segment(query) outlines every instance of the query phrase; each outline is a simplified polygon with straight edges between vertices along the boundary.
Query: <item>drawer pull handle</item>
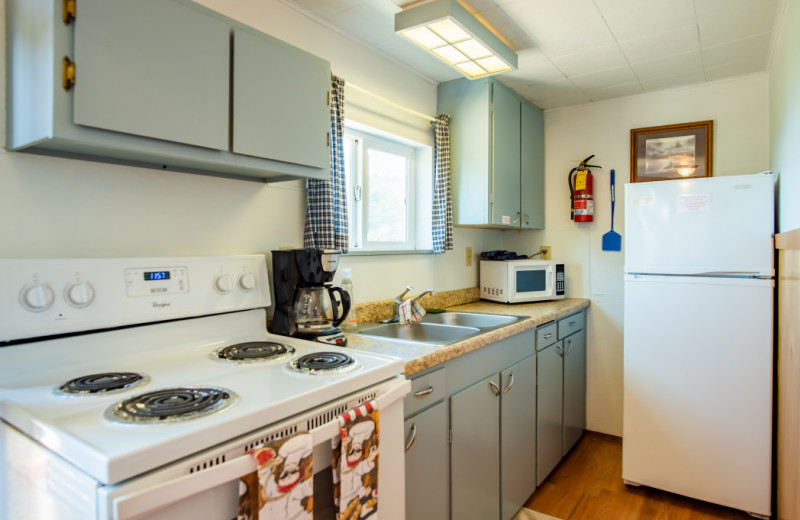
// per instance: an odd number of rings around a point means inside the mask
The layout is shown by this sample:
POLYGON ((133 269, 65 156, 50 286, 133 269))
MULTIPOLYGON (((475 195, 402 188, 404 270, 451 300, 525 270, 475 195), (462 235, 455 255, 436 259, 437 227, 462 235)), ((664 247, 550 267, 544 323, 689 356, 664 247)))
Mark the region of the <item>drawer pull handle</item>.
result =
POLYGON ((423 397, 429 395, 434 392, 433 391, 433 387, 429 386, 426 390, 422 390, 414 393, 413 396, 416 397, 423 397))
POLYGON ((570 327, 575 326, 577 322, 575 321, 571 321, 569 322, 568 323, 568 324, 570 327))
POLYGON ((497 384, 492 381, 488 381, 490 386, 493 390, 496 396, 499 396, 501 392, 500 389, 497 384))
POLYGON ((509 376, 510 376, 510 380, 508 385, 506 389, 503 390, 503 394, 507 394, 511 389, 514 383, 514 378, 513 373, 510 373, 509 376))
POLYGON ((552 338, 552 333, 546 333, 548 334, 544 334, 543 337, 544 339, 548 339, 552 338))
POLYGON ((408 452, 412 447, 415 442, 417 429, 416 428, 416 424, 412 422, 410 433, 410 439, 405 447, 405 452, 408 452))

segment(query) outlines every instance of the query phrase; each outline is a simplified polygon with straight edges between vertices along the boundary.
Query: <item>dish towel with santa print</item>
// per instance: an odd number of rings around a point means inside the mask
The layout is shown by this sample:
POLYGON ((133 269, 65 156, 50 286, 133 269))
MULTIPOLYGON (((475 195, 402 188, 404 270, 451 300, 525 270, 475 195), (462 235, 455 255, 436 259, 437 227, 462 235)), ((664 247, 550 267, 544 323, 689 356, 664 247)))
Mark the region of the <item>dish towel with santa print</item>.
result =
POLYGON ((334 489, 334 499, 339 511, 337 520, 359 520, 366 519, 377 520, 378 498, 379 410, 374 400, 361 405, 357 408, 339 416, 340 434, 332 439, 332 462, 334 489))
POLYGON ((241 478, 240 485, 238 520, 311 520, 313 516, 313 442, 309 432, 302 432, 290 437, 279 439, 247 452, 257 460, 258 470, 241 478))

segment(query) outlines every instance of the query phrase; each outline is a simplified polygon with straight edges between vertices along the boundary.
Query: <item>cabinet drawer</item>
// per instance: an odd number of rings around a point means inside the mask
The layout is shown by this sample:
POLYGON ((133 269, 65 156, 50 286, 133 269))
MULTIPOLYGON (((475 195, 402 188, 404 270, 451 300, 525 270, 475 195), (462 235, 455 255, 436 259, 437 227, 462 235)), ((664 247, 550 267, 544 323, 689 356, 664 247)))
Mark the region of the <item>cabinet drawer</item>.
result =
POLYGON ((554 322, 547 325, 541 326, 536 330, 536 350, 539 351, 556 342, 560 338, 560 334, 557 335, 557 328, 560 333, 560 326, 555 322, 554 322))
POLYGON ((406 417, 442 399, 446 396, 446 370, 442 368, 416 378, 411 381, 411 390, 404 400, 404 413, 406 417))
POLYGON ((585 313, 581 312, 564 318, 558 321, 558 339, 561 339, 567 336, 585 328, 585 313))

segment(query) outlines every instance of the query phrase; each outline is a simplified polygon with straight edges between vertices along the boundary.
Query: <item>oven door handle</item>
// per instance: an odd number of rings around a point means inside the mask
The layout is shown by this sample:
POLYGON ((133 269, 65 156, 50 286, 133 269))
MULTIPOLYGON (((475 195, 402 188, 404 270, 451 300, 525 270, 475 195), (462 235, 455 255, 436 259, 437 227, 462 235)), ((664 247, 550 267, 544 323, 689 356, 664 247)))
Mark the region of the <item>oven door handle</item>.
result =
POLYGON ((177 478, 169 482, 157 484, 149 488, 143 489, 115 499, 112 506, 115 520, 126 520, 138 518, 167 505, 176 503, 185 498, 242 477, 258 470, 255 459, 251 456, 245 455, 211 468, 177 478))

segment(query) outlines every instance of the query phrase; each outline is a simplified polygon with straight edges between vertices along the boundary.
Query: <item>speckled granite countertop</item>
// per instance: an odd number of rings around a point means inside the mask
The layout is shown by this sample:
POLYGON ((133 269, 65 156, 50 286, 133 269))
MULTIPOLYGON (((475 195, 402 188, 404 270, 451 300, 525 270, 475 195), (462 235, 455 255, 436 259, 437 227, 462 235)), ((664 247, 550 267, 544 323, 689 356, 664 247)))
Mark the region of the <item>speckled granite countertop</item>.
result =
POLYGON ((588 307, 591 302, 587 299, 566 299, 562 300, 525 304, 503 304, 481 301, 448 307, 446 311, 457 311, 526 316, 530 318, 464 340, 447 346, 439 347, 413 343, 404 343, 348 334, 348 346, 357 349, 396 356, 405 360, 404 375, 409 376, 454 358, 483 347, 508 337, 579 311, 588 307))

